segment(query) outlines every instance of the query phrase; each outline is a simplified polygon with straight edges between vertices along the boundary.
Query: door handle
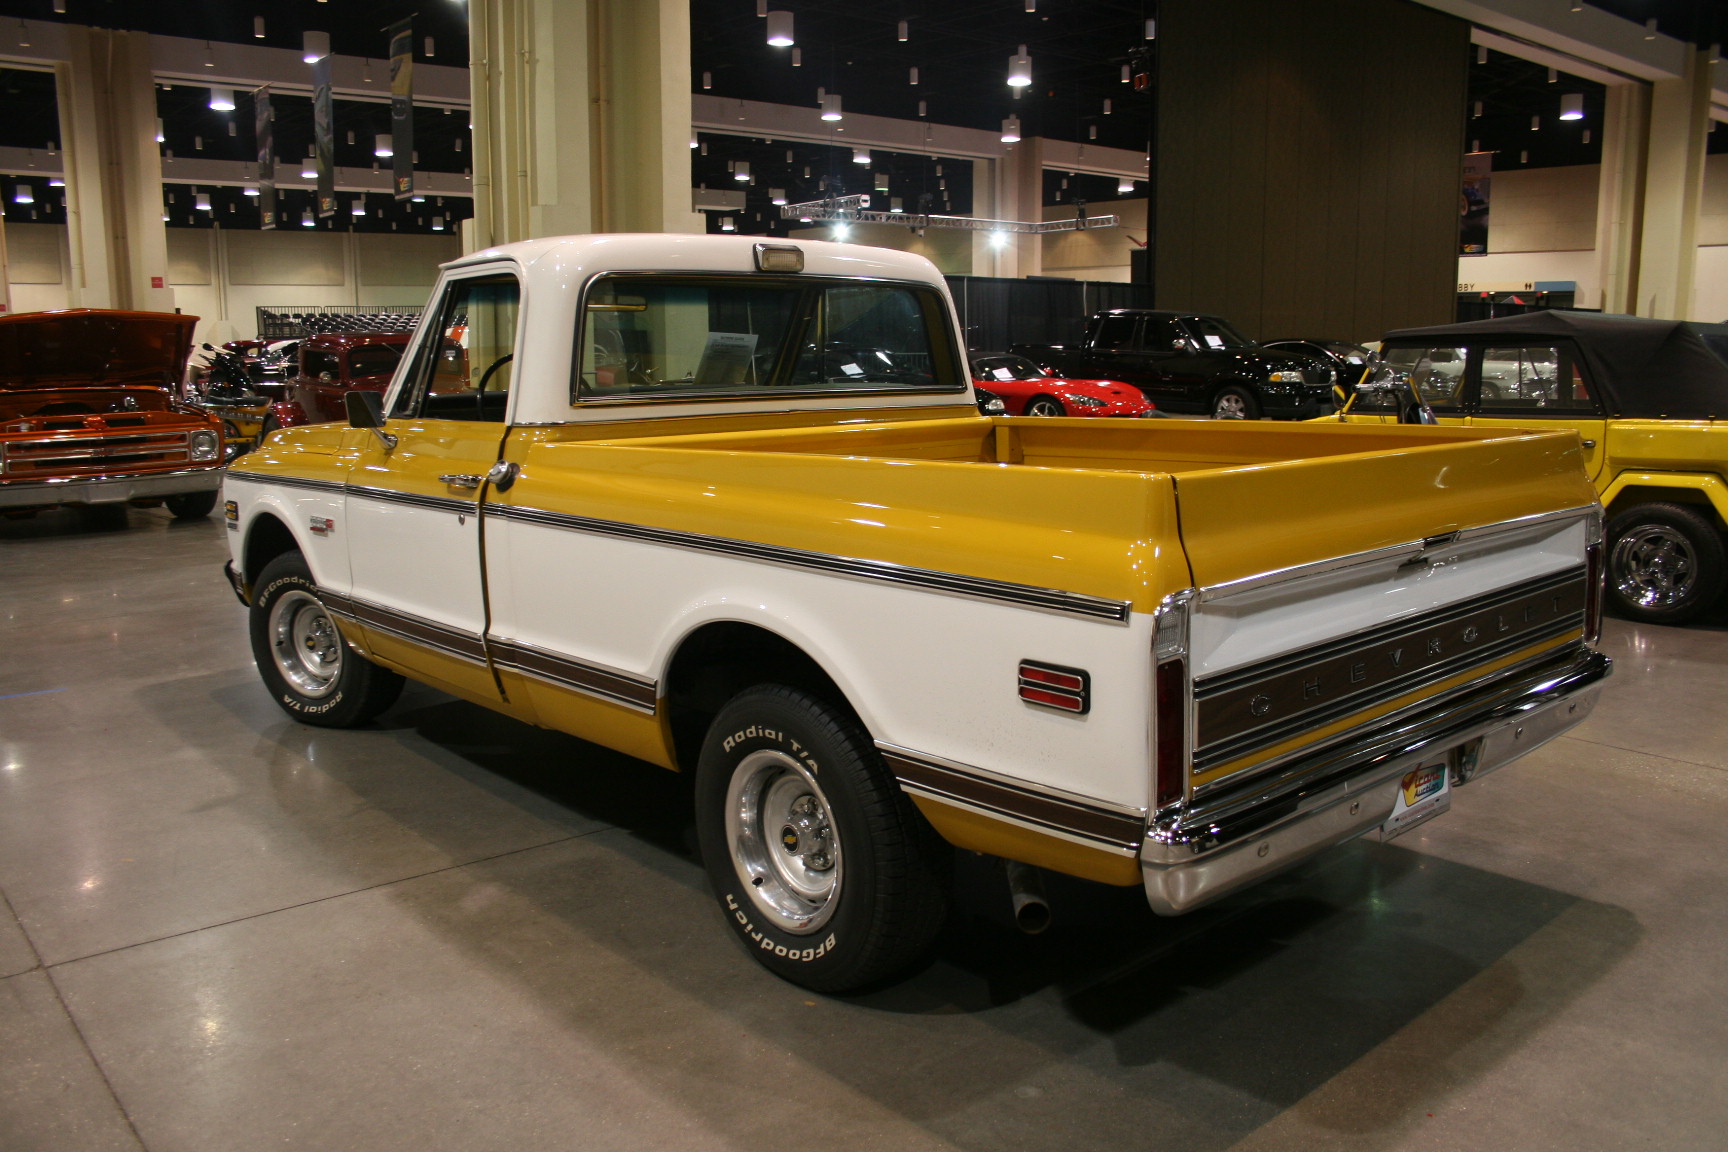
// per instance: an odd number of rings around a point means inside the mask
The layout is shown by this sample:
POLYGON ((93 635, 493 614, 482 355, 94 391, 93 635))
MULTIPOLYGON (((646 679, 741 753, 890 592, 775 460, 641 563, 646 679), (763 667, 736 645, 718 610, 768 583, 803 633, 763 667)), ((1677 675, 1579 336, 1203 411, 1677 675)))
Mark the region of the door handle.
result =
POLYGON ((1595 447, 1597 442, 1593 439, 1585 439, 1581 441, 1582 446, 1587 449, 1592 449, 1595 447))
POLYGON ((470 474, 442 474, 437 478, 443 483, 449 486, 464 489, 477 489, 482 481, 482 476, 470 474))

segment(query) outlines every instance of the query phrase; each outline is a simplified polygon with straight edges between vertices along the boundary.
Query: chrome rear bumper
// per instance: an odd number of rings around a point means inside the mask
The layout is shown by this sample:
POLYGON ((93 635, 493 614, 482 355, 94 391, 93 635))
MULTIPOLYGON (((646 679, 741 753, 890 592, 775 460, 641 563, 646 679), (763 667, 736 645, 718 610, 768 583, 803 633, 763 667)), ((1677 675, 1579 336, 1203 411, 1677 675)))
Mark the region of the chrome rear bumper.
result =
POLYGON ((1565 652, 1397 722, 1319 749, 1279 773, 1276 781, 1262 785, 1253 782, 1153 823, 1141 852, 1142 881, 1152 910, 1165 916, 1187 912, 1249 886, 1330 847, 1378 830, 1392 812, 1405 773, 1416 766, 1446 758, 1456 787, 1519 758, 1588 718, 1612 665, 1600 652, 1576 645, 1565 652))

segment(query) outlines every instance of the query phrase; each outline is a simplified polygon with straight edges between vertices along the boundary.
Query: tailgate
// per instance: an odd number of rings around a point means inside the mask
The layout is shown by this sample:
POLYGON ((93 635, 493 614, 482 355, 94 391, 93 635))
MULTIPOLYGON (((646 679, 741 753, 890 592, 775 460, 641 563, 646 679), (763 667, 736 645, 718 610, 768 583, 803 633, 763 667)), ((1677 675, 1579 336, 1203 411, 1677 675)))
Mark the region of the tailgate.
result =
POLYGON ((1312 744, 1531 659, 1582 634, 1587 597, 1586 546, 1593 530, 1595 495, 1581 468, 1578 442, 1571 432, 1486 436, 1460 429, 1415 429, 1408 448, 1180 474, 1175 478, 1182 537, 1199 593, 1191 620, 1190 655, 1195 697, 1194 783, 1197 793, 1238 774, 1256 775, 1312 744))

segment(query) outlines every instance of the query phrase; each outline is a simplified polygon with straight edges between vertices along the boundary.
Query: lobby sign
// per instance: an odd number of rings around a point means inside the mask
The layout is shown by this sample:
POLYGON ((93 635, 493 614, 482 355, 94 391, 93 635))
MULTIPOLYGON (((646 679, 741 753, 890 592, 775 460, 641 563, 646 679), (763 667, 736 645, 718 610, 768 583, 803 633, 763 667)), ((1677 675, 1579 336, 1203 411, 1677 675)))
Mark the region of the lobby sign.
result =
POLYGON ((269 86, 265 84, 254 91, 255 133, 257 153, 257 171, 262 229, 276 229, 278 222, 278 212, 273 131, 273 109, 269 86))
POLYGON ((334 216, 337 210, 335 190, 333 105, 331 71, 331 57, 326 55, 312 65, 314 88, 314 135, 317 215, 321 218, 334 216))
POLYGON ((405 19, 389 26, 391 101, 391 127, 393 162, 393 192, 397 201, 409 199, 414 193, 413 164, 413 104, 412 91, 413 69, 412 32, 411 20, 405 19))
POLYGON ((1466 153, 1463 160, 1460 208, 1460 226, 1459 251, 1461 255, 1480 255, 1487 254, 1490 212, 1490 200, 1493 152, 1466 153))

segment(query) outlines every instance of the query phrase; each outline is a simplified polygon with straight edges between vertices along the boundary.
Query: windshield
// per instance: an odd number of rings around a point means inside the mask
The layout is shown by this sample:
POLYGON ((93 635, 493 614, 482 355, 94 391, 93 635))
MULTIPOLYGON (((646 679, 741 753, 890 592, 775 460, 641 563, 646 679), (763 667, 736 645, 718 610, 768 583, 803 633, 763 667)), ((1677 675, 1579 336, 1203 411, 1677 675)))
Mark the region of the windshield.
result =
POLYGON ((660 399, 859 390, 959 390, 962 386, 941 337, 945 313, 940 295, 921 286, 864 282, 680 276, 620 276, 603 278, 588 292, 580 353, 578 399, 660 399))
POLYGON ((1045 373, 1035 364, 1023 357, 1017 356, 980 357, 973 361, 973 374, 975 378, 987 381, 1035 380, 1045 378, 1045 373))
POLYGON ((1216 317, 1200 316, 1187 318, 1186 323, 1202 349, 1256 348, 1257 344, 1242 334, 1226 321, 1216 317))

